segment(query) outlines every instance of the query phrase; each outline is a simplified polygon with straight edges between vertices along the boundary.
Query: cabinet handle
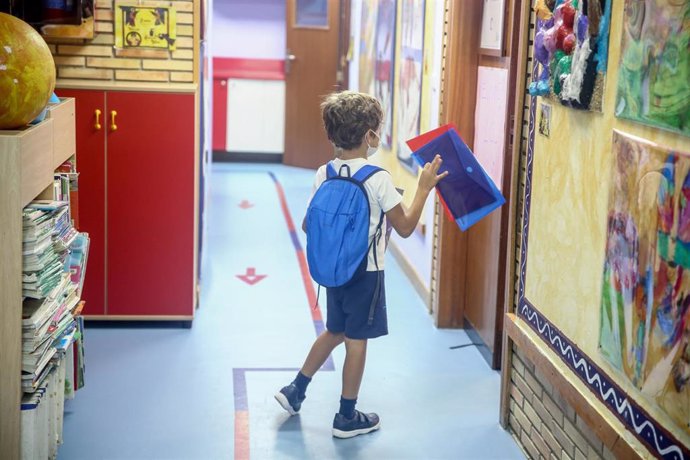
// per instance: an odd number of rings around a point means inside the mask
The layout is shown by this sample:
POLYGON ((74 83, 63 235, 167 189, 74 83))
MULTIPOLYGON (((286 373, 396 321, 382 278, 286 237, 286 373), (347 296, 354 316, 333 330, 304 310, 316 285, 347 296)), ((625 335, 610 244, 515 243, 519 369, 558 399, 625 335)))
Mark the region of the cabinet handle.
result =
POLYGON ((118 128, 116 124, 116 121, 117 111, 113 110, 112 112, 111 110, 111 125, 110 127, 111 131, 116 131, 118 128))
POLYGON ((100 109, 96 109, 95 112, 95 120, 94 129, 97 130, 101 130, 102 128, 102 126, 100 122, 100 117, 102 113, 100 109))

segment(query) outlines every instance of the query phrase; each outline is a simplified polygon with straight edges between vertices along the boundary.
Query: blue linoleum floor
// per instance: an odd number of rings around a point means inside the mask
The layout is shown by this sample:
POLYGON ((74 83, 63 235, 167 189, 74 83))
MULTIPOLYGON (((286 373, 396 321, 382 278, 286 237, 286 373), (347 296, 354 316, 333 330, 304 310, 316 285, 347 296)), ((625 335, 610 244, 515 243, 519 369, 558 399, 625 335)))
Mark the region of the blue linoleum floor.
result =
MULTIPOLYGON (((344 349, 337 349, 333 356, 336 371, 324 370, 315 376, 300 415, 290 418, 273 399, 274 392, 294 377, 294 370, 299 368, 319 328, 313 320, 296 253, 280 204, 276 188, 268 172, 273 172, 285 191, 290 214, 299 228, 313 180, 313 171, 274 165, 215 164, 211 175, 200 306, 191 329, 152 328, 86 328, 86 386, 65 408, 64 443, 59 452, 59 459, 227 459, 248 450, 252 459, 445 459, 524 458, 513 440, 498 424, 500 378, 473 347, 452 350, 448 347, 470 342, 464 331, 435 329, 425 307, 391 255, 387 256, 386 279, 390 336, 371 341, 358 408, 379 413, 383 422, 381 431, 349 440, 336 440, 330 435, 331 423, 338 406, 344 349), (251 267, 266 278, 251 286, 235 278, 251 267), (248 413, 248 432, 234 429, 236 420, 240 421, 248 413), (237 206, 245 199, 254 205, 247 210, 237 206), (236 451, 235 437, 245 444, 236 451)), ((297 232, 304 248, 303 232, 297 232)))

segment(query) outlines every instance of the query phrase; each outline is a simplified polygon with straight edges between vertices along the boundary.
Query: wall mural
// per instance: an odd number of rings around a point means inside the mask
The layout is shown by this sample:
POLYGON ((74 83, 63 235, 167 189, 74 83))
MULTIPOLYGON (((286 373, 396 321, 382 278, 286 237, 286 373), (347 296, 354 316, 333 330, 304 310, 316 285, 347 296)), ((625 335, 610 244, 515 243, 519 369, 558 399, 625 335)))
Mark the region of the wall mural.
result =
POLYGON ((547 96, 559 101, 563 105, 578 109, 602 112, 602 104, 605 76, 607 68, 608 48, 611 8, 611 0, 535 0, 534 8, 539 19, 534 42, 534 54, 541 68, 529 88, 531 96, 547 96))
POLYGON ((375 97, 381 102, 384 112, 384 117, 381 138, 382 145, 392 147, 393 125, 393 103, 394 93, 393 88, 395 45, 396 17, 397 7, 396 0, 380 0, 377 13, 375 47, 375 77, 374 81, 375 97))
POLYGON ((642 393, 653 400, 690 434, 690 156, 614 131, 613 150, 614 156, 613 185, 609 202, 607 240, 603 276, 599 345, 602 353, 611 364, 623 372, 642 393))
POLYGON ((419 135, 421 112, 422 84, 424 37, 425 0, 402 0, 401 27, 401 62, 399 76, 400 97, 397 105, 398 109, 397 126, 397 156, 402 165, 409 171, 416 175, 417 167, 411 155, 412 153, 406 141, 419 135))
POLYGON ((690 137, 690 0, 626 0, 625 9, 616 112, 617 116, 658 127, 678 132, 690 137))

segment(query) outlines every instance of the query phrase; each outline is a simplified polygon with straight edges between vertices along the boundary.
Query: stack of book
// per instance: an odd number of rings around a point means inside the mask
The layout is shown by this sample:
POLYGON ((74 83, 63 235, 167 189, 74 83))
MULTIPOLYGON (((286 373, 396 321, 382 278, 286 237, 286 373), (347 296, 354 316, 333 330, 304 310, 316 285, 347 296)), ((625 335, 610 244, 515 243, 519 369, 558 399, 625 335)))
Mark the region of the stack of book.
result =
POLYGON ((33 393, 40 389, 47 376, 57 367, 68 352, 73 353, 71 347, 75 341, 75 336, 81 336, 81 322, 77 320, 83 305, 80 300, 89 243, 88 235, 79 233, 74 229, 68 210, 68 203, 64 201, 45 201, 33 201, 24 210, 24 227, 23 250, 24 259, 23 290, 24 297, 22 327, 23 339, 22 388, 25 393, 33 393))

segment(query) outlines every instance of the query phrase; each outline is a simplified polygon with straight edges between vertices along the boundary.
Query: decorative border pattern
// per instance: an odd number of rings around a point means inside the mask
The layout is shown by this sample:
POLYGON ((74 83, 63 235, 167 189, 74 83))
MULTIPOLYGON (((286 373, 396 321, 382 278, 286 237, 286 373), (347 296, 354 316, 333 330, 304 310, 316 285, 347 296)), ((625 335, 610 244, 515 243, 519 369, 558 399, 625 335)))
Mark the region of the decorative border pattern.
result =
POLYGON ((628 395, 601 369, 596 365, 556 327, 551 323, 529 303, 528 299, 522 299, 519 313, 541 337, 580 378, 588 387, 617 417, 638 439, 649 447, 651 452, 656 454, 661 458, 672 460, 682 460, 690 458, 690 450, 679 442, 662 427, 628 395))
MULTIPOLYGON (((528 140, 526 174, 520 262, 520 275, 518 293, 518 313, 544 341, 568 366, 626 427, 631 432, 659 458, 671 460, 683 460, 690 459, 690 449, 674 437, 646 412, 601 369, 557 328, 542 315, 525 297, 527 255, 530 217, 533 162, 537 97, 531 97, 529 116, 529 136, 528 140)), ((533 59, 532 76, 537 73, 537 61, 533 59)))

